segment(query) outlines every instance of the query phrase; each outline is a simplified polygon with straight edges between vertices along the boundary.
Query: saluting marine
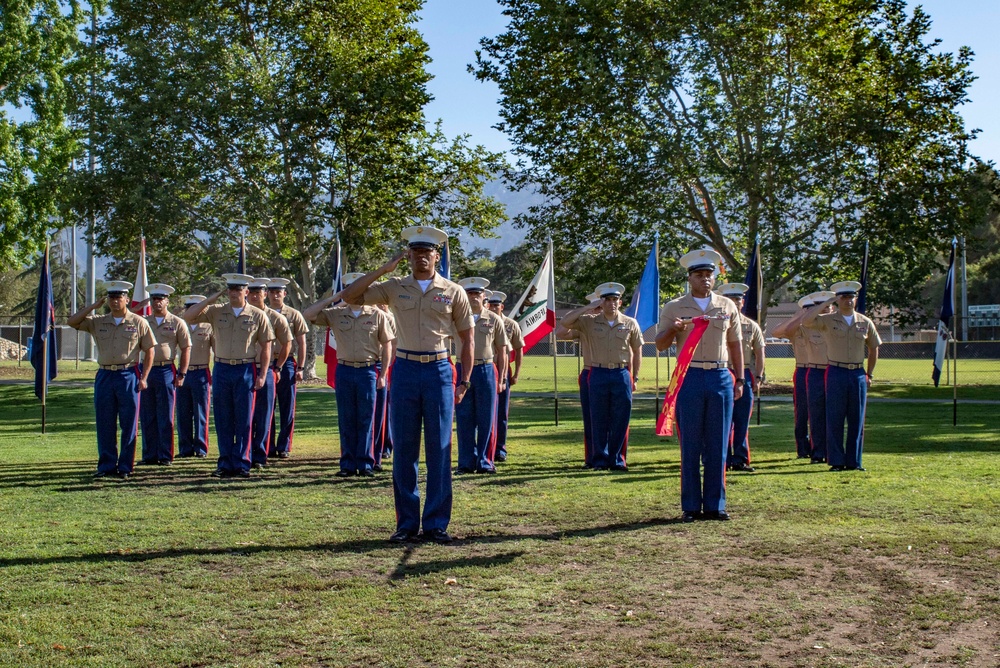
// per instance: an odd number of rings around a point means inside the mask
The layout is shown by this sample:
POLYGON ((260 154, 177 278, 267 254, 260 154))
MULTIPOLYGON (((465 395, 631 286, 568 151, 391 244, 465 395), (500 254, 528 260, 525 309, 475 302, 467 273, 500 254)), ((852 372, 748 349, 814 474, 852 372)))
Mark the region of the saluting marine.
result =
POLYGON ((581 339, 590 350, 591 366, 588 383, 593 443, 593 465, 596 470, 627 470, 627 443, 632 404, 632 396, 640 370, 643 340, 642 333, 637 321, 619 311, 624 286, 618 283, 609 282, 599 285, 595 292, 601 299, 571 311, 564 316, 561 325, 567 329, 579 331, 581 339), (601 306, 601 312, 592 314, 587 313, 601 306))
POLYGON ((294 434, 294 422, 297 392, 297 384, 302 381, 307 350, 306 345, 306 335, 308 331, 308 324, 300 312, 285 303, 287 287, 292 281, 284 278, 270 278, 267 287, 267 296, 272 308, 283 316, 287 322, 292 338, 291 352, 279 363, 277 352, 272 348, 272 367, 277 375, 276 387, 277 409, 272 415, 278 417, 278 424, 272 426, 269 438, 269 454, 281 458, 289 458, 294 434))
MULTIPOLYGON (((506 386, 506 376, 508 341, 502 319, 484 306, 484 297, 489 281, 481 277, 468 277, 458 282, 466 291, 474 321, 474 342, 473 367, 469 377, 471 385, 462 403, 456 407, 456 415, 458 446, 458 460, 457 473, 496 473, 492 448, 495 443, 495 426, 498 392, 506 386)), ((460 364, 457 368, 459 374, 464 376, 464 367, 460 364)))
POLYGON ((153 351, 156 341, 151 328, 144 318, 128 310, 128 294, 133 285, 125 281, 108 281, 107 296, 73 314, 68 320, 68 324, 75 329, 90 333, 96 344, 99 369, 95 377, 94 396, 99 460, 94 478, 115 474, 124 479, 132 475, 134 464, 139 407, 139 393, 146 388, 153 359, 153 351), (107 302, 111 312, 104 315, 88 315, 107 302), (141 373, 138 366, 140 349, 143 356, 143 365, 141 373), (121 429, 120 451, 118 447, 118 425, 121 429))
POLYGON ((508 359, 506 378, 506 383, 498 394, 497 418, 496 422, 494 450, 494 461, 499 463, 507 460, 507 440, 511 386, 517 383, 521 368, 523 357, 524 339, 519 323, 504 314, 504 302, 507 294, 499 291, 490 291, 487 300, 487 307, 493 312, 502 318, 505 330, 512 352, 508 359))
POLYGON ((248 286, 254 277, 242 274, 231 273, 222 275, 227 287, 185 310, 183 317, 189 323, 207 323, 212 325, 215 336, 213 385, 212 392, 219 456, 217 469, 212 473, 213 477, 249 477, 251 466, 250 439, 254 400, 254 391, 263 388, 267 375, 267 364, 274 335, 266 314, 261 310, 247 303, 248 286), (224 293, 228 295, 228 304, 214 304, 224 293), (262 368, 258 367, 257 358, 265 360, 262 368))
POLYGON ((812 305, 812 300, 807 296, 799 299, 798 304, 801 310, 796 316, 773 329, 774 336, 790 339, 795 363, 793 375, 793 403, 794 435, 797 458, 811 458, 813 449, 809 429, 808 373, 810 361, 807 331, 801 327, 801 320, 812 305))
POLYGON ((844 281, 832 285, 830 291, 836 295, 812 307, 802 321, 804 327, 822 332, 825 338, 828 358, 826 381, 827 458, 832 471, 865 470, 862 465, 864 422, 867 394, 878 358, 878 350, 881 340, 872 319, 854 311, 858 291, 862 285, 855 281, 844 281), (833 303, 837 303, 837 312, 822 315, 825 308, 833 303), (844 422, 848 425, 846 447, 844 440, 844 422))
MULTIPOLYGON (((258 358, 258 363, 263 372, 265 380, 261 388, 255 390, 251 434, 251 468, 256 469, 266 468, 269 452, 269 443, 273 437, 276 389, 278 372, 291 352, 292 344, 292 336, 288 321, 277 311, 267 306, 264 297, 271 279, 257 276, 248 287, 247 300, 249 304, 265 312, 275 337, 271 347, 272 352, 271 359, 258 358)), ((256 348, 259 356, 261 346, 257 344, 256 348)))
POLYGON ((140 417, 142 428, 142 463, 148 464, 171 465, 174 455, 174 414, 177 389, 183 386, 189 364, 191 349, 191 339, 187 324, 182 318, 168 311, 169 296, 174 292, 174 287, 161 283, 154 283, 147 286, 151 307, 151 315, 145 317, 157 340, 147 387, 141 394, 140 417), (179 349, 180 353, 179 363, 175 367, 175 359, 179 349))
MULTIPOLYGON (((726 283, 717 291, 734 302, 739 314, 743 347, 744 369, 744 384, 741 397, 734 401, 731 436, 726 465, 728 470, 755 472, 750 463, 749 428, 755 394, 759 393, 759 387, 764 374, 765 352, 765 342, 762 330, 756 322, 742 313, 744 296, 749 286, 742 283, 726 283)), ((730 369, 736 372, 730 359, 730 369)))
MULTIPOLYGON (((574 340, 579 342, 582 368, 578 376, 578 385, 583 423, 584 439, 584 469, 594 469, 593 458, 593 436, 589 394, 589 380, 592 362, 592 357, 588 343, 581 339, 579 330, 572 330, 565 327, 560 320, 555 332, 556 340, 574 340)), ((589 309, 591 314, 600 314, 603 303, 599 295, 592 293, 586 297, 588 305, 598 303, 602 304, 589 309)))
MULTIPOLYGON (((336 340, 338 350, 335 387, 341 450, 339 477, 362 476, 373 476, 376 464, 375 447, 375 424, 377 391, 385 386, 392 348, 391 344, 395 336, 386 313, 373 306, 354 306, 346 303, 330 306, 341 298, 341 291, 306 308, 303 316, 312 323, 330 328, 336 340)), ((353 272, 342 277, 345 288, 365 274, 353 272)))
POLYGON ((350 304, 388 304, 397 321, 398 346, 389 396, 394 450, 393 485, 397 515, 396 530, 389 539, 394 543, 417 540, 422 522, 424 539, 446 544, 452 540, 447 531, 452 509, 451 451, 451 428, 455 405, 461 402, 469 388, 473 357, 473 320, 465 290, 435 272, 441 246, 448 238, 444 232, 430 227, 414 226, 403 230, 402 235, 409 247, 407 253, 400 253, 377 270, 358 279, 343 291, 343 299, 350 304), (418 482, 418 463, 422 426, 424 435, 427 476, 427 493, 421 518, 418 482), (447 346, 453 331, 458 333, 463 374, 457 385, 447 346), (376 280, 394 270, 405 255, 409 260, 413 274, 404 278, 394 278, 372 285, 376 280))
MULTIPOLYGON (((207 323, 190 324, 185 322, 191 341, 190 356, 184 383, 177 388, 177 403, 178 457, 208 457, 210 396, 211 388, 210 353, 215 341, 211 325, 207 323)), ((182 299, 184 310, 206 299, 205 295, 184 295, 182 299)))

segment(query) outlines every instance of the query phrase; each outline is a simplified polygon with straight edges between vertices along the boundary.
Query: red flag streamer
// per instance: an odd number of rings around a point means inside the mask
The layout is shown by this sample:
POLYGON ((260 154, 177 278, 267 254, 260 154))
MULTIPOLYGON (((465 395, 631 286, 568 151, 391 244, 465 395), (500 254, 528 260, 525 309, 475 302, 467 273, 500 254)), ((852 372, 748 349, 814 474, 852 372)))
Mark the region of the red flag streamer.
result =
POLYGON ((686 339, 683 347, 678 355, 677 363, 667 390, 662 408, 657 420, 656 431, 657 436, 672 436, 675 419, 676 401, 680 390, 696 349, 709 322, 709 317, 701 316, 692 319, 693 329, 686 339))

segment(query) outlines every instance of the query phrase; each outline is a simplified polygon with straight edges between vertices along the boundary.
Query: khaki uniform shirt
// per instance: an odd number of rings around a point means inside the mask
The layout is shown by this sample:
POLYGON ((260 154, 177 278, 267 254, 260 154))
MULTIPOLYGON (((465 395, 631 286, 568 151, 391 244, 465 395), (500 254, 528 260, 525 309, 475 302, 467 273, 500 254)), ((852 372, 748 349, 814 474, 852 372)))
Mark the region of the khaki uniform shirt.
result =
MULTIPOLYGON (((712 292, 707 309, 703 312, 690 293, 667 303, 661 310, 659 327, 665 329, 677 318, 688 319, 704 315, 726 317, 711 320, 693 354, 692 362, 729 361, 728 342, 742 341, 742 330, 739 318, 739 312, 732 300, 712 292)), ((677 348, 679 352, 693 328, 689 326, 676 334, 677 348)))
POLYGON ((519 324, 513 319, 505 315, 501 317, 503 318, 505 332, 512 350, 519 350, 524 348, 524 338, 519 324))
POLYGON ((175 360, 178 348, 185 349, 191 347, 191 339, 187 324, 183 319, 171 313, 167 313, 163 318, 161 324, 156 325, 156 315, 148 315, 146 319, 154 333, 157 342, 154 348, 154 362, 163 362, 175 360))
POLYGON ((89 314, 77 329, 87 332, 93 335, 98 351, 98 365, 131 365, 138 364, 141 350, 156 346, 155 336, 147 321, 140 315, 127 311, 120 324, 116 325, 112 313, 97 316, 89 314))
MULTIPOLYGON (((286 319, 291 334, 292 348, 290 355, 294 357, 298 355, 298 346, 296 342, 297 337, 307 335, 309 330, 308 324, 301 312, 285 304, 278 312, 286 319)), ((273 353, 272 358, 276 359, 277 355, 273 353)))
POLYGON ((825 337, 823 333, 814 329, 799 328, 804 330, 807 344, 807 363, 826 367, 828 363, 827 348, 825 337))
POLYGON ((214 336, 212 326, 206 323, 201 323, 197 324, 187 324, 192 344, 192 348, 189 361, 189 366, 205 366, 209 364, 210 360, 210 352, 214 345, 214 336))
POLYGON ((791 342, 796 366, 803 366, 810 363, 810 359, 808 343, 808 330, 800 326, 792 333, 791 342))
POLYGON ((590 364, 594 366, 604 366, 631 363, 631 352, 636 351, 641 352, 643 341, 642 333, 636 320, 619 312, 611 326, 603 313, 582 315, 572 324, 566 328, 580 331, 580 339, 590 348, 590 364))
POLYGON ((854 313, 854 320, 852 325, 848 325, 843 316, 839 313, 820 315, 810 327, 823 333, 825 338, 829 362, 834 362, 850 364, 860 364, 864 362, 866 347, 871 348, 878 347, 882 343, 873 321, 869 318, 859 313, 854 313))
MULTIPOLYGON (((739 315, 741 326, 741 334, 743 346, 744 367, 756 371, 756 363, 758 356, 758 351, 763 351, 766 345, 761 327, 754 321, 741 313, 739 315)), ((732 368, 731 362, 729 367, 732 368)))
POLYGON ((462 287, 436 273, 426 291, 422 292, 416 279, 411 275, 404 278, 394 278, 369 286, 362 295, 363 304, 388 304, 396 320, 399 350, 415 353, 429 353, 447 350, 449 337, 453 331, 463 332, 473 327, 472 313, 466 293, 462 287))
POLYGON ((230 303, 209 305, 195 320, 199 323, 207 323, 212 325, 215 339, 213 351, 216 359, 254 359, 257 355, 257 345, 275 340, 273 330, 265 312, 247 303, 243 308, 240 315, 236 316, 230 303))
POLYGON ((474 361, 491 360, 496 357, 503 357, 504 349, 510 345, 504 324, 500 316, 490 311, 484 307, 477 319, 474 315, 474 361))
POLYGON ((383 346, 395 338, 388 314, 373 306, 362 306, 356 317, 350 305, 342 303, 319 312, 315 320, 315 324, 329 327, 333 333, 337 346, 337 361, 356 362, 380 362, 383 346))
MULTIPOLYGON (((274 335, 274 342, 272 345, 272 362, 277 361, 276 349, 293 340, 289 323, 287 319, 283 316, 281 312, 265 306, 264 310, 266 314, 274 335)), ((255 347, 258 355, 261 351, 259 342, 255 347)))

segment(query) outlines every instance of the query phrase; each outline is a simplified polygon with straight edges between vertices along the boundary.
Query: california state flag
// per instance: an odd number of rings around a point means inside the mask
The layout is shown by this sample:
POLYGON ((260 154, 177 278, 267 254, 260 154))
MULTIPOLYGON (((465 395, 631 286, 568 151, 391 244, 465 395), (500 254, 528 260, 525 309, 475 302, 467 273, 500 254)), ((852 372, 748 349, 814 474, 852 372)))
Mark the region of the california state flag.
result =
POLYGON ((149 298, 146 288, 148 284, 146 266, 145 239, 141 236, 141 248, 137 274, 132 293, 132 300, 130 304, 130 310, 142 316, 147 316, 151 314, 151 307, 147 302, 143 307, 139 308, 139 304, 143 301, 149 298))
POLYGON ((556 321, 555 314, 553 257, 552 243, 550 239, 547 254, 538 272, 512 311, 512 317, 519 325, 525 342, 523 352, 527 351, 554 330, 556 321))

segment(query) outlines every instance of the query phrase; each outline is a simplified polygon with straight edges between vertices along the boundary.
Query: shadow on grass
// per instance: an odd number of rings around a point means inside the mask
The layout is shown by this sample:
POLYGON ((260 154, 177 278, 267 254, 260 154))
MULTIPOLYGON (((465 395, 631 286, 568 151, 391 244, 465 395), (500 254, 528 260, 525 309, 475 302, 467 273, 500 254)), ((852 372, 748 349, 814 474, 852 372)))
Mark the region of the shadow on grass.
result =
MULTIPOLYGON (((352 540, 340 542, 327 542, 299 545, 242 545, 234 547, 194 548, 181 548, 133 553, 104 552, 36 558, 24 557, 0 559, 0 569, 23 566, 41 566, 57 564, 96 563, 143 563, 156 560, 188 557, 235 556, 243 557, 259 554, 282 554, 311 552, 366 553, 394 548, 387 540, 352 540)), ((515 541, 558 541, 575 538, 590 538, 682 523, 680 518, 650 520, 544 532, 471 535, 456 540, 449 546, 426 546, 432 549, 450 549, 471 544, 492 545, 515 541)), ((412 566, 408 565, 412 555, 424 545, 407 545, 390 579, 399 579, 410 574, 421 574, 452 568, 471 566, 494 566, 506 564, 523 555, 527 551, 516 551, 480 557, 457 556, 453 559, 432 561, 412 566)))

